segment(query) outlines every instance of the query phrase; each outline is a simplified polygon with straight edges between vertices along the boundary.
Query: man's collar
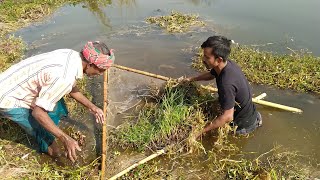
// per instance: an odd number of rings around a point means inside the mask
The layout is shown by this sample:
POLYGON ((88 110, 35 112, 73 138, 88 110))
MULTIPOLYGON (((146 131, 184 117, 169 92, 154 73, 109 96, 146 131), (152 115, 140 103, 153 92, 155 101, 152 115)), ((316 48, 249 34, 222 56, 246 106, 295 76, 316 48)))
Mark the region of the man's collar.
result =
POLYGON ((76 79, 82 79, 83 77, 83 72, 82 59, 80 55, 80 52, 78 56, 78 61, 76 65, 77 71, 76 75, 76 79))

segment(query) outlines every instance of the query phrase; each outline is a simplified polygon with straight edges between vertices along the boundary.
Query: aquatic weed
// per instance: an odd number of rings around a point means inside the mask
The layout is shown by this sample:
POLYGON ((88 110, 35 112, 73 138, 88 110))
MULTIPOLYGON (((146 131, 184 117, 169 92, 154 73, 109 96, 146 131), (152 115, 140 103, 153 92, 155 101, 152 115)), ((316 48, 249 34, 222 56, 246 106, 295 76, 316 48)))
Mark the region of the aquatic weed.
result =
POLYGON ((150 17, 147 18, 146 21, 147 22, 151 24, 155 24, 165 29, 169 32, 172 33, 176 33, 176 32, 180 33, 188 31, 191 27, 200 26, 200 27, 205 25, 205 23, 199 19, 199 16, 194 14, 185 14, 178 12, 172 11, 171 14, 166 16, 150 17))
MULTIPOLYGON (((276 86, 280 88, 284 88, 293 89, 298 91, 302 91, 320 93, 320 58, 316 57, 311 54, 302 52, 294 54, 278 54, 264 51, 260 51, 251 47, 242 45, 234 45, 230 55, 230 59, 234 60, 242 69, 249 81, 260 84, 272 85, 276 86)), ((200 47, 196 55, 191 59, 193 60, 192 67, 201 71, 206 70, 202 62, 203 55, 203 51, 200 47)))

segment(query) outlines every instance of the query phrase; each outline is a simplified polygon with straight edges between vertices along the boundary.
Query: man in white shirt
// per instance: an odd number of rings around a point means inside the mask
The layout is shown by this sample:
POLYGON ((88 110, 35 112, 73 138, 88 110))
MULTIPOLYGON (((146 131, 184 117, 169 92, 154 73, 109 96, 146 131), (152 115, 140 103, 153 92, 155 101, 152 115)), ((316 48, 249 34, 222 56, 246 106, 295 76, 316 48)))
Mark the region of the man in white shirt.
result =
POLYGON ((57 126, 61 117, 67 115, 67 110, 62 97, 67 94, 89 109, 89 110, 96 118, 96 123, 103 123, 105 119, 102 110, 89 101, 76 87, 76 80, 83 78, 83 74, 90 76, 100 75, 111 66, 115 59, 114 53, 103 42, 88 42, 80 53, 70 49, 61 49, 31 57, 21 61, 0 74, 0 83, 2 87, 0 90, 0 116, 8 118, 19 124, 27 133, 35 138, 39 146, 41 152, 45 152, 52 156, 58 155, 60 151, 54 138, 57 138, 64 144, 66 156, 73 162, 77 159, 76 152, 81 150, 77 142, 61 130, 57 126))

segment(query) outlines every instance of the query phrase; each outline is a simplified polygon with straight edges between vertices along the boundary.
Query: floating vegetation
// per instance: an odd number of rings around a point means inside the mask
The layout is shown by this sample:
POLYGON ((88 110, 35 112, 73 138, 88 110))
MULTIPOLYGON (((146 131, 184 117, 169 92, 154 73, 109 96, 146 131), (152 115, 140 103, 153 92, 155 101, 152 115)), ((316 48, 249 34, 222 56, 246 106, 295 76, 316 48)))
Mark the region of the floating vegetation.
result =
POLYGON ((176 12, 172 11, 170 15, 166 16, 150 17, 147 18, 146 21, 147 22, 151 24, 155 24, 167 30, 168 32, 173 33, 180 33, 184 32, 189 31, 191 27, 200 27, 205 25, 205 23, 204 22, 200 20, 199 16, 194 14, 185 14, 178 12, 176 12))
POLYGON ((169 82, 161 93, 160 91, 154 96, 155 100, 152 102, 147 102, 139 113, 136 121, 130 120, 119 128, 114 134, 112 139, 113 143, 125 148, 130 147, 140 150, 152 149, 152 150, 164 148, 172 144, 177 146, 181 143, 182 146, 186 145, 188 150, 198 147, 199 143, 194 138, 195 134, 197 134, 203 129, 205 122, 208 118, 213 118, 219 113, 214 111, 213 107, 218 106, 213 96, 208 92, 193 84, 185 85, 178 85, 173 82, 169 82))
POLYGON ((252 159, 243 157, 246 156, 240 151, 235 151, 231 153, 227 154, 223 154, 212 151, 209 152, 208 164, 209 170, 213 176, 213 177, 223 179, 305 179, 312 173, 313 169, 311 164, 305 164, 301 163, 309 158, 301 156, 296 152, 288 151, 280 146, 276 146, 271 150, 256 157, 252 159))
MULTIPOLYGON (((292 54, 286 54, 282 55, 264 51, 260 51, 251 47, 238 45, 234 45, 231 53, 230 58, 239 64, 249 81, 256 83, 276 86, 280 88, 288 88, 293 89, 298 91, 302 91, 320 93, 320 58, 312 55, 308 53, 300 52, 296 52, 292 54)), ((202 71, 206 69, 205 68, 202 62, 203 54, 201 47, 193 59, 192 67, 202 71)))

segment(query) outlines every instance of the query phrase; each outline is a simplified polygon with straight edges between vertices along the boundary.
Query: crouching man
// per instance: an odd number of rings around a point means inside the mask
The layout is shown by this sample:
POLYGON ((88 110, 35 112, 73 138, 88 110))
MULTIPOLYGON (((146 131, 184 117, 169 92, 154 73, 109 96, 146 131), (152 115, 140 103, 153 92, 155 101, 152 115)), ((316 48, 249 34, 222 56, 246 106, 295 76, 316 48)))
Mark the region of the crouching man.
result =
POLYGON ((88 108, 91 113, 95 116, 97 123, 104 123, 104 117, 103 111, 91 102, 80 92, 76 86, 76 80, 83 78, 83 74, 90 76, 100 75, 108 68, 109 68, 115 59, 114 53, 103 42, 88 42, 80 53, 70 49, 60 49, 50 52, 34 56, 21 61, 0 74, 0 82, 1 86, 0 93, 0 115, 13 121, 19 125, 30 135, 34 137, 41 151, 52 156, 60 154, 55 138, 61 141, 65 148, 65 154, 72 162, 77 159, 77 151, 82 151, 76 141, 65 133, 57 126, 61 117, 66 116, 68 112, 62 97, 68 94, 78 102, 88 108))

